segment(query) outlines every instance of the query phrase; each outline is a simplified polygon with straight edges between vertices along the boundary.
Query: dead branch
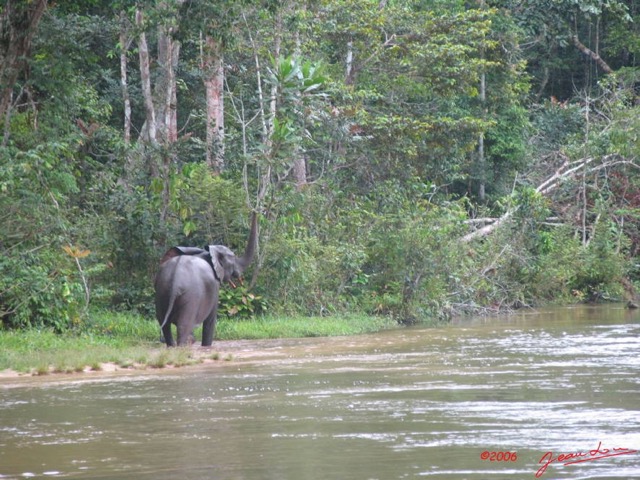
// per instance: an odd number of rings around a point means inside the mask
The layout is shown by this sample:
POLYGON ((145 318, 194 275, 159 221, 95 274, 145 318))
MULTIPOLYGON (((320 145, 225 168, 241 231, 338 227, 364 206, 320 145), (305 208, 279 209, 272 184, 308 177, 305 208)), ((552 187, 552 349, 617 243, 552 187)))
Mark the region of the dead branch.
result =
POLYGON ((477 224, 490 223, 494 223, 497 219, 495 218, 486 217, 482 218, 477 218, 465 220, 463 223, 466 224, 477 224))
MULTIPOLYGON (((640 168, 633 160, 627 159, 617 154, 605 155, 599 164, 589 167, 595 159, 591 157, 586 158, 573 162, 566 161, 548 178, 541 183, 535 190, 542 195, 547 195, 556 189, 564 182, 574 178, 585 169, 587 174, 594 173, 604 169, 620 165, 628 165, 636 168, 640 168)), ((466 243, 478 238, 482 238, 489 235, 510 219, 519 207, 517 206, 508 210, 500 217, 491 223, 464 236, 461 240, 466 243)), ((473 220, 466 223, 474 224, 473 220)))
POLYGON ((613 69, 596 53, 580 42, 577 36, 573 36, 572 39, 575 46, 584 54, 594 60, 599 67, 606 73, 613 73, 613 69))
POLYGON ((566 162, 548 179, 536 188, 537 193, 545 194, 555 189, 561 181, 572 177, 594 160, 593 158, 587 158, 572 163, 566 162))

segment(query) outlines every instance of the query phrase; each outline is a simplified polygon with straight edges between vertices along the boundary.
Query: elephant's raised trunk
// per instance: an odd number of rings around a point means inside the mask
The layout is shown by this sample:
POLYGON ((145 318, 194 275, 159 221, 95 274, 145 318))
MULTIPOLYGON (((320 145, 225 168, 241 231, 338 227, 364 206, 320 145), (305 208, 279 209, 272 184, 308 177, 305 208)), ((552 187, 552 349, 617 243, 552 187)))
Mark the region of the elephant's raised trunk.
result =
POLYGON ((257 214, 254 210, 251 217, 251 230, 249 236, 248 242, 244 253, 242 257, 238 258, 237 262, 240 272, 243 272, 253 260, 257 246, 258 238, 258 221, 257 214))

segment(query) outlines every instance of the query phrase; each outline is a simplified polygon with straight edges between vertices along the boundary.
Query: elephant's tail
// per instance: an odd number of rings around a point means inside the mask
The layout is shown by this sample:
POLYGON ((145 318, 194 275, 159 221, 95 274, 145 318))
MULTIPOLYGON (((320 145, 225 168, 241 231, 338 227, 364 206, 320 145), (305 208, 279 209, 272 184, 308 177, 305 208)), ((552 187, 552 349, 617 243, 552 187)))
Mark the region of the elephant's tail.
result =
POLYGON ((160 328, 163 329, 169 320, 170 317, 174 306, 175 300, 176 295, 172 292, 169 299, 169 304, 168 304, 164 318, 160 328))
MULTIPOLYGON (((167 262, 162 266, 157 278, 156 279, 156 296, 158 293, 160 284, 165 286, 159 290, 169 294, 169 300, 165 310, 164 311, 164 317, 159 328, 164 329, 172 315, 177 294, 174 284, 175 280, 177 266, 177 262, 179 262, 182 257, 177 255, 177 258, 172 258, 172 262, 167 262), (158 282, 161 277, 166 280, 167 274, 169 277, 168 282, 158 282)), ((158 297, 156 297, 156 302, 158 302, 158 297)), ((157 319, 160 323, 160 318, 157 319)))

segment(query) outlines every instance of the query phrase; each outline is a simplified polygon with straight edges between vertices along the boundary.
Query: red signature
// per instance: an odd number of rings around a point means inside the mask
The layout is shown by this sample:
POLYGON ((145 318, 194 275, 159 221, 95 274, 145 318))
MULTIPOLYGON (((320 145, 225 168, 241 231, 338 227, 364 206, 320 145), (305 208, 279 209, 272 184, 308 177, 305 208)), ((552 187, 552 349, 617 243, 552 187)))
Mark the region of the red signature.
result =
POLYGON ((633 450, 628 448, 612 448, 614 449, 601 448, 602 442, 599 442, 597 448, 586 452, 563 453, 555 457, 551 451, 545 453, 537 463, 544 463, 538 470, 535 475, 536 479, 540 477, 546 472, 548 466, 555 462, 565 465, 569 465, 598 460, 623 455, 637 453, 637 450, 633 450))

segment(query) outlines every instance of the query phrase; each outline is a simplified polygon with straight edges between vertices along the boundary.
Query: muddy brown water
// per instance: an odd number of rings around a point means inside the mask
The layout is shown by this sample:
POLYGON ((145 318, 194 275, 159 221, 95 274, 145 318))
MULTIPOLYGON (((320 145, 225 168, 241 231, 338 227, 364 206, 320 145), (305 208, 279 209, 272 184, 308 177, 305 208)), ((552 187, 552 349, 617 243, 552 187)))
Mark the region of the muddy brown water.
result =
POLYGON ((404 328, 368 336, 215 344, 235 354, 235 360, 198 367, 151 373, 0 380, 0 479, 45 478, 110 479, 219 479, 223 480, 304 479, 536 479, 640 479, 640 411, 640 313, 618 306, 578 307, 525 312, 503 318, 462 320, 440 328, 404 328))

